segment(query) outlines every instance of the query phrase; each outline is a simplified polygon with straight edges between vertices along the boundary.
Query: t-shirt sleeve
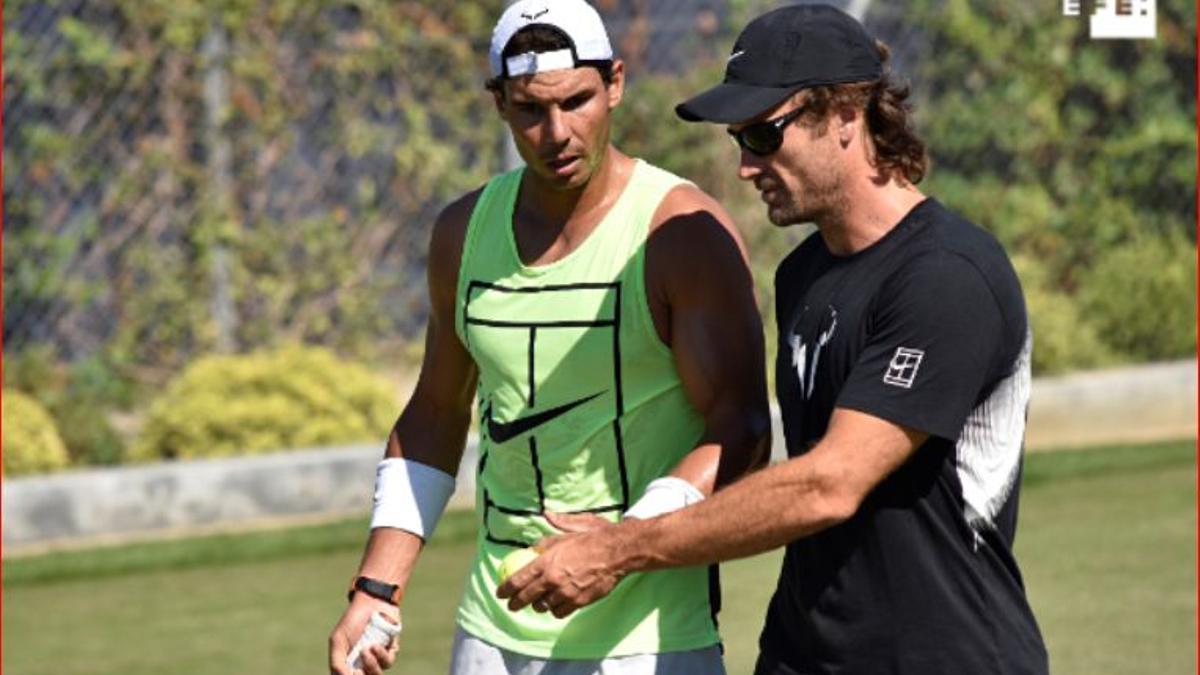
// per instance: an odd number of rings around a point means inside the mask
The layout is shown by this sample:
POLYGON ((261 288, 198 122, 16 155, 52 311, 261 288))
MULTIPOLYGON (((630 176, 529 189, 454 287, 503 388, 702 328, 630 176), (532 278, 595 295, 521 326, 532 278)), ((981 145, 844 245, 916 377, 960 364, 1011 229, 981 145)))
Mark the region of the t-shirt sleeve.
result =
POLYGON ((1005 331, 997 302, 979 270, 965 259, 947 252, 932 252, 919 256, 896 272, 884 285, 871 311, 866 343, 838 398, 837 406, 871 414, 894 423, 956 441, 967 418, 991 376, 998 351, 1002 349, 1005 331))

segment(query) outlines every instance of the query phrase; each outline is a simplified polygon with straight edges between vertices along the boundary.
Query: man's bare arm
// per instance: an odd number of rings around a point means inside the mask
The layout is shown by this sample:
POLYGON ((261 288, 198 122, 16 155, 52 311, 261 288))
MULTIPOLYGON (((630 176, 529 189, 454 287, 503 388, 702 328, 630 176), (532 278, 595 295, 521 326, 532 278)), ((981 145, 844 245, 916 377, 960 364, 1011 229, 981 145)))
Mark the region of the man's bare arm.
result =
MULTIPOLYGON (((447 207, 434 225, 428 255, 428 277, 430 308, 422 366, 414 392, 389 435, 385 457, 403 458, 428 465, 452 476, 456 475, 469 428, 471 404, 477 377, 476 367, 455 332, 455 298, 465 232, 477 195, 473 193, 447 207)), ((372 533, 358 573, 405 586, 422 541, 416 535, 392 528, 376 528, 372 533)))
POLYGON ((827 435, 807 454, 758 472, 696 506, 649 521, 629 524, 625 531, 613 534, 620 547, 615 564, 623 573, 714 562, 748 556, 776 548, 850 519, 873 489, 900 466, 922 445, 928 436, 862 412, 839 408, 834 412, 827 435))
POLYGON ((647 286, 660 337, 669 345, 688 401, 704 417, 705 431, 696 447, 670 473, 687 481, 706 495, 766 462, 770 445, 770 422, 766 390, 763 333, 744 245, 730 217, 716 201, 690 184, 672 190, 657 210, 646 249, 647 286))
POLYGON ((826 435, 808 454, 754 473, 693 506, 649 520, 628 519, 612 527, 554 538, 546 543, 541 557, 512 576, 501 588, 511 607, 520 608, 539 599, 561 617, 606 595, 622 577, 633 572, 707 564, 761 553, 837 524, 853 516, 869 493, 909 458, 928 436, 859 411, 836 409, 826 435), (571 574, 565 574, 559 558, 572 562, 571 574))
MULTIPOLYGON (((452 476, 456 475, 470 422, 470 408, 477 375, 474 364, 456 334, 454 309, 458 272, 467 224, 478 194, 472 193, 447 207, 435 222, 428 255, 428 283, 431 311, 426 333, 425 350, 417 386, 389 435, 385 455, 390 458, 403 458, 431 466, 452 476)), ((372 529, 357 573, 405 588, 424 542, 418 535, 395 528, 382 527, 372 529)), ((349 673, 344 661, 351 645, 361 632, 372 612, 378 610, 395 615, 395 610, 382 601, 362 593, 355 593, 349 606, 331 633, 329 640, 330 672, 341 675, 349 673)), ((377 648, 363 653, 364 672, 375 675, 392 664, 396 654, 377 648)))

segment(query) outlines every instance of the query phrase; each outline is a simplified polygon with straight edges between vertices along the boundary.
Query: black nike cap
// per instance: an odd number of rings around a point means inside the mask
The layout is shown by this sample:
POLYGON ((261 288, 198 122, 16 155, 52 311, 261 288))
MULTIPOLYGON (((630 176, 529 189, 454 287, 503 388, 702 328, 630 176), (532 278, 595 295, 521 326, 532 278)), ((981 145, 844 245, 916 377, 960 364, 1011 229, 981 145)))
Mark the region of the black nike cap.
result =
POLYGON ((828 5, 813 4, 783 7, 764 14, 750 22, 737 38, 727 64, 723 83, 716 86, 676 106, 677 115, 687 121, 706 121, 729 124, 746 121, 777 105, 794 93, 806 87, 873 80, 882 76, 882 66, 874 39, 859 22, 844 12, 828 5))

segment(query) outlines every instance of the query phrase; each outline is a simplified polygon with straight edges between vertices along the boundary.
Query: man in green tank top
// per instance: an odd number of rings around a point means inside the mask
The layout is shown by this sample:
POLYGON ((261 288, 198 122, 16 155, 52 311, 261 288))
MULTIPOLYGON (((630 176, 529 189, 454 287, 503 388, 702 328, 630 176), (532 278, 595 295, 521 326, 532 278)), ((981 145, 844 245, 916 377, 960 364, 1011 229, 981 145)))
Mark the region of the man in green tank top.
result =
POLYGON ((770 439, 763 364, 763 338, 742 238, 721 206, 689 182, 622 153, 610 143, 610 117, 623 98, 624 64, 614 57, 601 18, 584 0, 520 0, 507 9, 493 31, 488 88, 526 166, 498 176, 447 206, 433 224, 428 271, 431 311, 421 372, 416 389, 391 433, 377 476, 371 535, 350 589, 350 605, 329 636, 330 673, 380 673, 400 660, 396 643, 366 647, 354 667, 346 659, 375 611, 399 620, 401 601, 416 559, 451 494, 476 400, 479 414, 479 462, 477 468, 478 550, 460 602, 450 670, 453 675, 631 673, 724 674, 715 619, 719 601, 715 568, 693 567, 631 576, 607 599, 572 615, 550 605, 513 611, 496 595, 502 559, 555 533, 607 527, 625 518, 649 518, 696 502, 765 461, 770 439))

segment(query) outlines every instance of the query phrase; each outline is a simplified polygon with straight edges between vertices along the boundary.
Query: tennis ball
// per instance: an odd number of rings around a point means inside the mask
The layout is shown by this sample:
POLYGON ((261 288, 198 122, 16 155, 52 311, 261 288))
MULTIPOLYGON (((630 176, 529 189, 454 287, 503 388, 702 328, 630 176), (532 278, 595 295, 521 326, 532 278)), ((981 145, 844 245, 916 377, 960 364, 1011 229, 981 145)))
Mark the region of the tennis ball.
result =
POLYGON ((522 548, 514 551, 508 554, 502 561, 499 570, 499 582, 503 583, 512 575, 538 557, 538 552, 532 548, 522 548))

